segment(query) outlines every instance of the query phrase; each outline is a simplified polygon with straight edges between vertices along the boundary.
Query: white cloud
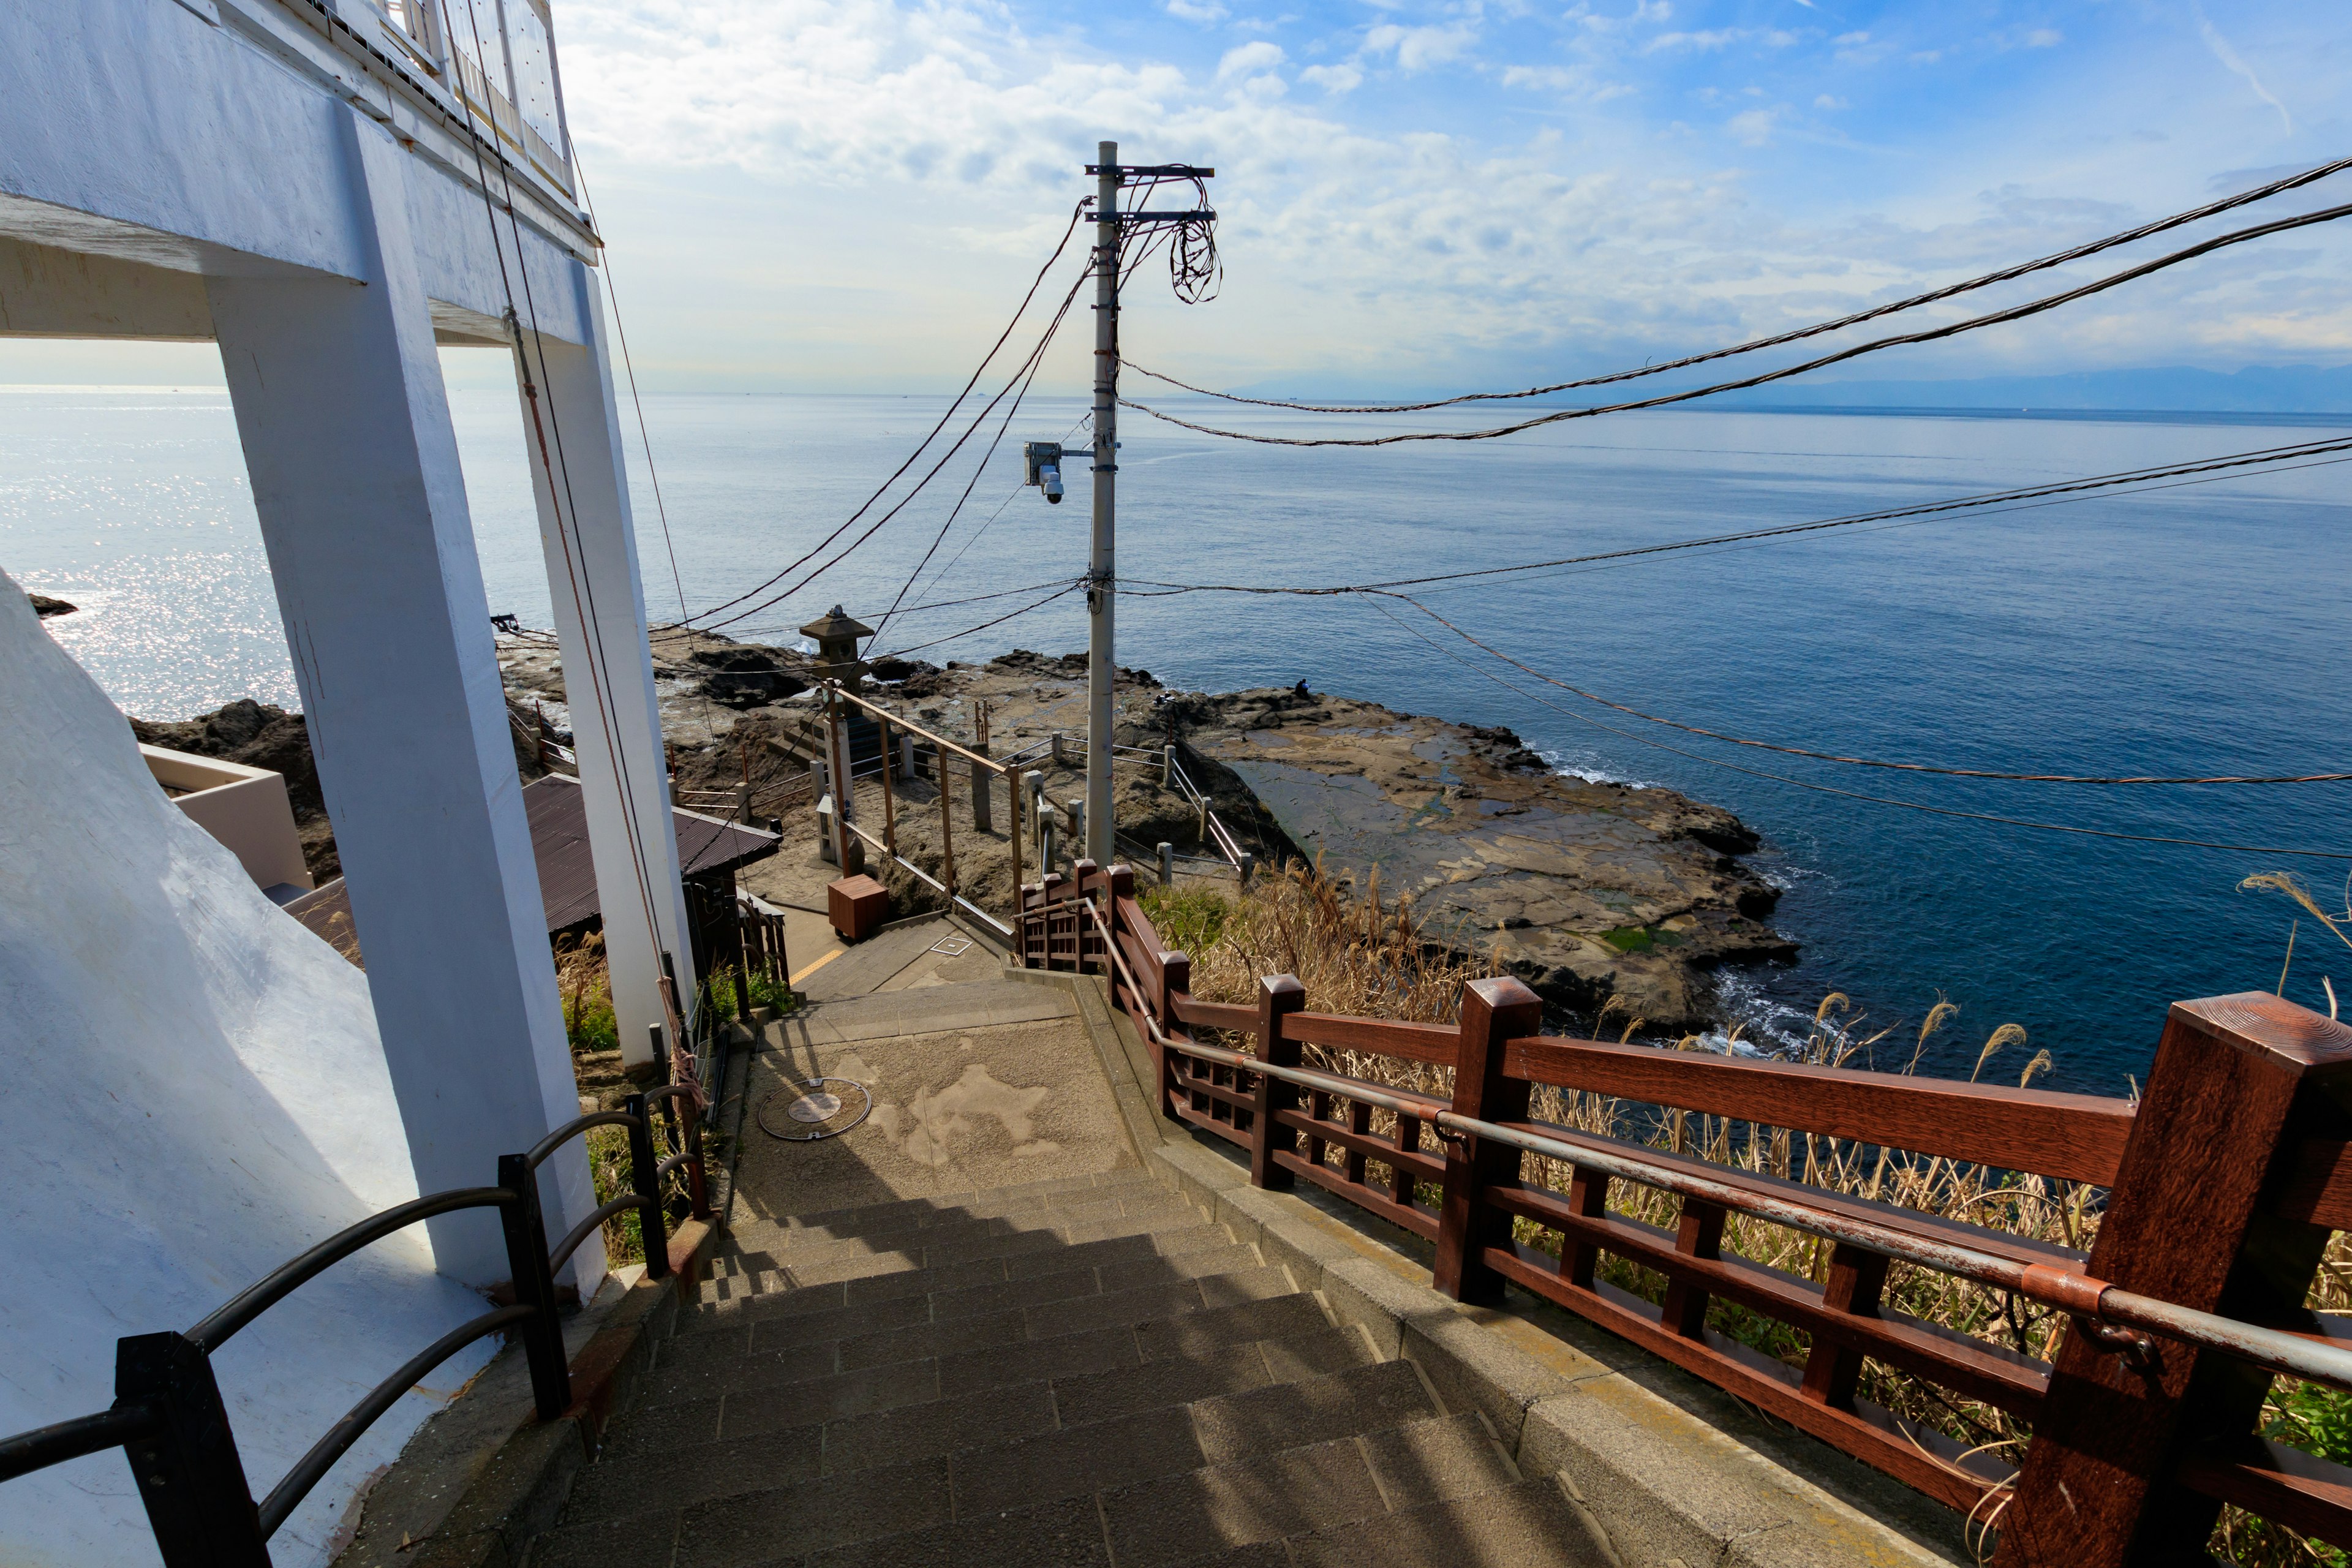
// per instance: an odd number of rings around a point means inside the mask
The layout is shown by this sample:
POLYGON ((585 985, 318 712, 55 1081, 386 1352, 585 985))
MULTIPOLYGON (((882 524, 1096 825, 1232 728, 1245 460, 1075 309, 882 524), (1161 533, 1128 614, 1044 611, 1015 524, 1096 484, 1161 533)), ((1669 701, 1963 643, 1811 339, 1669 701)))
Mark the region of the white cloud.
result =
POLYGON ((2286 134, 2294 134, 2294 123, 2287 107, 2268 89, 2226 38, 2216 29, 2199 4, 2196 13, 2203 39, 2217 59, 2228 69, 2242 78, 2259 99, 2278 112, 2286 134))
POLYGON ((1380 24, 1367 31, 1362 52, 1369 54, 1393 52, 1399 68, 1414 72, 1457 58, 1468 51, 1479 39, 1475 24, 1459 23, 1446 26, 1380 24))
POLYGON ((1221 81, 1242 76, 1266 72, 1280 65, 1286 58, 1284 49, 1270 41, 1257 40, 1240 46, 1226 52, 1220 61, 1216 74, 1221 81))
POLYGON ((1842 98, 1828 94, 1822 94, 1816 97, 1813 102, 1815 108, 1826 111, 1841 110, 1849 107, 1848 101, 1842 98))
POLYGON ((2063 33, 2056 29, 2044 27, 2032 30, 2026 35, 2025 41, 2028 47, 2041 48, 2055 47, 2064 41, 2063 33))
POLYGON ((1164 0, 1164 8, 1168 14, 1181 20, 1205 25, 1223 20, 1230 14, 1225 6, 1212 0, 1205 4, 1193 0, 1164 0))
MULTIPOLYGON (((1214 306, 1183 313, 1181 341, 1139 309, 1137 334, 1209 375, 1493 379, 1504 363, 1566 359, 1600 367, 1798 324, 2152 216, 2152 183, 2110 206, 1971 195, 1970 163, 1957 160, 1916 203, 1751 201, 1724 152, 1783 143, 1791 109, 1725 93, 1698 128, 1666 126, 1666 114, 1575 121, 1550 140, 1524 129, 1553 116, 1493 117, 1492 142, 1423 130, 1346 95, 1377 90, 1365 61, 1328 55, 1295 77, 1323 90, 1309 101, 1279 96, 1284 50, 1263 39, 1197 66, 1096 49, 1076 32, 1029 33, 992 0, 569 0, 562 39, 572 126, 613 231, 640 344, 665 341, 669 376, 734 374, 819 388, 931 377, 983 328, 991 336, 1062 228, 1098 139, 1118 138, 1136 157, 1213 163, 1227 288, 1214 306)), ((2315 292, 2326 269, 2280 248, 2163 289, 2124 291, 2039 327, 2018 352, 2097 359, 2246 329, 2252 341, 2352 345, 2352 310, 2315 292)), ((1557 64, 1494 64, 1465 89, 1554 93, 1566 114, 1633 89, 1643 32, 1598 34, 1571 14, 1572 51, 1557 64)), ((1396 24, 1373 60, 1418 70, 1432 62, 1430 34, 1475 37, 1469 21, 1419 31, 1396 24)), ((2040 197, 2110 185, 2028 161, 2040 197)), ((1788 175, 1805 170, 1779 152, 1747 162, 1788 175)), ((1055 377, 1082 374, 1083 346, 1055 361, 1055 377)), ((2251 164, 2279 154, 2252 143, 2230 161, 2251 164)))
POLYGON ((1362 70, 1351 64, 1312 66, 1298 71, 1298 79, 1303 82, 1320 87, 1334 96, 1349 92, 1361 84, 1364 79, 1362 70))

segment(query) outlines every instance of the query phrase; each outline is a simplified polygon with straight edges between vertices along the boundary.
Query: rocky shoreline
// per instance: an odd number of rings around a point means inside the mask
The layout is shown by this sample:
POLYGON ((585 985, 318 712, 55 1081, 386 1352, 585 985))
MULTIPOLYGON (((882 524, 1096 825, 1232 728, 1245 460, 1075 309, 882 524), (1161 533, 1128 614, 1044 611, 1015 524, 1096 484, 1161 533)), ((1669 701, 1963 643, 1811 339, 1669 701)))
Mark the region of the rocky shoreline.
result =
MULTIPOLYGON (((1181 765, 1239 838, 1269 868, 1303 858, 1348 886, 1409 897, 1432 937, 1489 958, 1586 1026, 1612 999, 1611 1032, 1636 1019, 1650 1037, 1702 1031, 1724 1022, 1713 974, 1720 967, 1793 960, 1797 943, 1769 924, 1779 890, 1743 858, 1759 849, 1759 836, 1731 813, 1664 788, 1591 782, 1555 772, 1507 729, 1469 727, 1338 695, 1275 688, 1221 693, 1169 690, 1147 671, 1121 668, 1116 684, 1118 743, 1151 750, 1173 742, 1181 765)), ((681 784, 716 790, 800 771, 813 756, 814 658, 798 651, 701 636, 656 645, 656 684, 681 784)), ((982 665, 882 659, 869 679, 869 695, 959 742, 974 743, 984 704, 992 754, 1007 755, 1058 731, 1077 742, 1085 733, 1086 656, 1013 651, 982 665)), ((1115 771, 1119 833, 1129 857, 1146 862, 1159 841, 1197 850, 1195 808, 1145 764, 1115 771)), ((987 906, 1010 902, 1010 863, 1003 849, 959 823, 954 848, 960 885, 987 906)), ((562 679, 551 647, 501 637, 511 695, 560 704, 562 679)), ((900 853, 936 876, 940 858, 920 787, 899 808, 900 853)), ((1054 802, 1079 792, 1075 743, 1067 767, 1037 758, 1054 802)), ((894 891, 919 906, 927 890, 893 867, 894 891)))
MULTIPOLYGON (((1668 789, 1591 782, 1555 772, 1507 729, 1469 727, 1334 694, 1271 688, 1223 693, 1170 690, 1145 670, 1118 671, 1117 741, 1150 751, 1173 743, 1181 767, 1261 866, 1309 861, 1346 887, 1408 899, 1432 937, 1491 960, 1584 1027, 1606 1006, 1612 1034, 1634 1020, 1650 1037, 1702 1031, 1724 1021, 1712 974, 1721 967, 1794 959, 1797 944, 1769 924, 1778 890, 1742 858, 1759 848, 1759 836, 1732 814, 1668 789)), ((814 659, 802 652, 698 635, 656 644, 656 689, 679 787, 717 791, 795 780, 817 754, 814 659)), ((992 753, 1004 756, 1060 733, 1068 739, 1059 763, 1048 750, 1033 760, 1056 804, 1080 794, 1087 658, 1016 650, 982 665, 878 660, 868 695, 950 739, 974 744, 985 708, 992 753)), ((131 721, 142 741, 271 768, 286 774, 313 876, 335 874, 334 845, 300 716, 246 700, 184 722, 131 721)), ((569 739, 562 679, 551 638, 527 634, 498 639, 523 776, 542 773, 528 735, 543 717, 552 736, 569 739)), ((1148 763, 1123 762, 1114 773, 1122 850, 1145 865, 1160 841, 1199 853, 1197 808, 1148 763)), ((956 800, 953 848, 959 888, 987 908, 1010 905, 1013 866, 1001 819, 993 836, 972 829, 968 802, 956 800)), ((937 842, 938 792, 919 782, 902 787, 897 813, 899 853, 935 877, 949 847, 937 842)), ((938 897, 896 866, 876 868, 908 910, 938 897)), ((809 806, 785 806, 787 835, 814 835, 809 806)))

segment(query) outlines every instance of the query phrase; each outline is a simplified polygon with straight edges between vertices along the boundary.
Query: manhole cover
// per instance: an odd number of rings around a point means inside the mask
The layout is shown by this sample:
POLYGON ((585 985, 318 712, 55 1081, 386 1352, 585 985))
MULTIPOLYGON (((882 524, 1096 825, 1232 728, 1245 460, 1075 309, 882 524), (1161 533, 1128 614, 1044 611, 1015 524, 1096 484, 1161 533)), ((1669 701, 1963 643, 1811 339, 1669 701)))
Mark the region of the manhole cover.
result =
POLYGON ((797 1084, 788 1082, 761 1100, 757 1113, 760 1125, 769 1135, 787 1142, 816 1142, 838 1136, 861 1123, 871 1110, 871 1096, 863 1085, 846 1079, 822 1078, 797 1084))

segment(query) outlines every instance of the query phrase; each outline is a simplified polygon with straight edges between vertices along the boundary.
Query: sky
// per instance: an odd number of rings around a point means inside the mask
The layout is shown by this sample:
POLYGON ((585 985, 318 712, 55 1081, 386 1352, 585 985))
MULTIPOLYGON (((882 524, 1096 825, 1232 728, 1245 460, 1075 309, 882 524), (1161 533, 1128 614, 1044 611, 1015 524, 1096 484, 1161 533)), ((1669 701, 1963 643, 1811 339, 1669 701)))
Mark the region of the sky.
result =
MULTIPOLYGON (((1497 386, 1620 368, 1798 324, 2069 245, 2352 151, 2352 43, 2337 0, 2093 0, 1871 5, 1864 0, 1580 0, 1577 2, 1146 0, 1091 7, 1045 0, 559 0, 555 21, 569 115, 643 385, 650 391, 932 392, 960 384, 1061 235, 1099 139, 1117 139, 1125 161, 1212 164, 1224 285, 1213 303, 1182 306, 1151 268, 1129 288, 1125 347, 1140 363, 1229 388, 1366 395, 1497 386)), ((1876 358, 1846 374, 1927 378, 2163 365, 2352 363, 2352 237, 2326 229, 2257 243, 2031 322, 1876 358)), ((1084 312, 1049 354, 1046 386, 1076 390, 1088 365, 1084 312)), ((2262 216, 2352 200, 2350 174, 2257 208, 2262 216)), ((55 374, 20 347, 0 361, 0 380, 116 379, 55 374)), ((2154 241, 2060 275, 2067 284, 2167 247, 2154 241)), ((2003 305, 2051 288, 2048 276, 1972 299, 2003 305)), ((1084 230, 1054 274, 1066 284, 1083 260, 1084 230)))

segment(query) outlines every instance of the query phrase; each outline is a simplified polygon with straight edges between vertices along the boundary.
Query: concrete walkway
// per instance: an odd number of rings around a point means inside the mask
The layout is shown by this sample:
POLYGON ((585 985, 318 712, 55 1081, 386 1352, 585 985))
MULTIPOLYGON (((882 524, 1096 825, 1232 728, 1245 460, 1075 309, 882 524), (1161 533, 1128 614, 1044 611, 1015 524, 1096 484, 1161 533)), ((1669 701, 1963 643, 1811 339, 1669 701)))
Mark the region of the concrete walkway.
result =
POLYGON ((1453 1304, 1428 1289, 1426 1269, 1357 1221, 1249 1185, 1228 1154, 1153 1117, 1143 1096, 1149 1058, 1091 981, 1000 970, 993 952, 936 920, 881 933, 803 973, 814 1005, 765 1031, 749 1073, 725 1239, 554 1521, 521 1556, 532 1568, 1934 1568, 1958 1561, 1956 1521, 1884 1478, 1762 1426, 1725 1397, 1583 1326, 1453 1304), (843 1102, 816 1142, 787 1112, 817 1081, 843 1102))

